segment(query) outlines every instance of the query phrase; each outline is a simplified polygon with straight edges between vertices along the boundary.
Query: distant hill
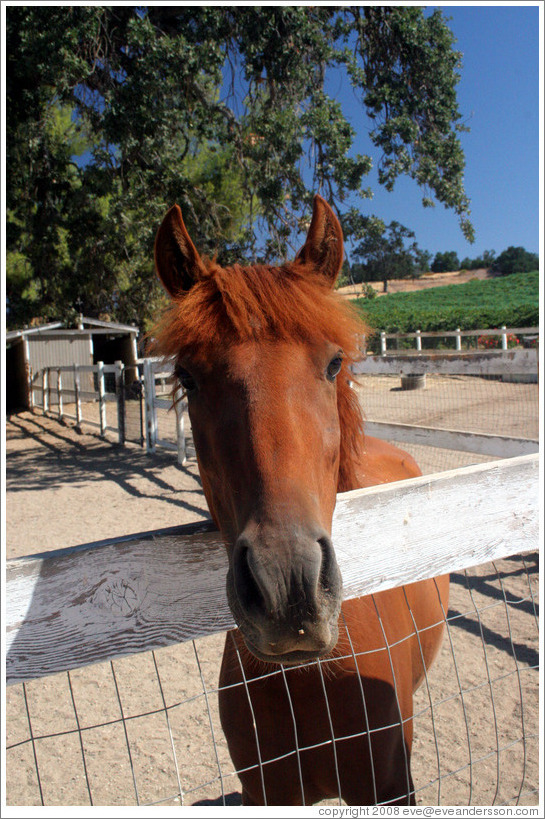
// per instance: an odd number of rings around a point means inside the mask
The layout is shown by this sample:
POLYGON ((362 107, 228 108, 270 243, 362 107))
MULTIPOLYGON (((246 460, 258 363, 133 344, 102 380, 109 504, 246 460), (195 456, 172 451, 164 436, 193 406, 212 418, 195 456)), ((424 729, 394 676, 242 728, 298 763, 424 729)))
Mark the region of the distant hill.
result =
POLYGON ((371 327, 388 332, 413 332, 418 329, 426 331, 454 330, 458 327, 465 330, 496 328, 504 325, 512 327, 538 326, 539 320, 539 271, 480 279, 474 276, 463 283, 432 287, 413 292, 401 292, 388 294, 376 299, 357 299, 354 303, 371 327))
MULTIPOLYGON (((388 282, 388 293, 407 292, 412 292, 450 284, 462 284, 474 279, 481 280, 495 277, 485 268, 468 271, 467 270, 436 273, 425 273, 421 277, 413 279, 393 279, 388 282)), ((338 288, 338 292, 344 297, 352 299, 358 298, 361 294, 362 284, 355 284, 338 288)), ((380 296, 384 296, 382 282, 368 282, 380 296)))

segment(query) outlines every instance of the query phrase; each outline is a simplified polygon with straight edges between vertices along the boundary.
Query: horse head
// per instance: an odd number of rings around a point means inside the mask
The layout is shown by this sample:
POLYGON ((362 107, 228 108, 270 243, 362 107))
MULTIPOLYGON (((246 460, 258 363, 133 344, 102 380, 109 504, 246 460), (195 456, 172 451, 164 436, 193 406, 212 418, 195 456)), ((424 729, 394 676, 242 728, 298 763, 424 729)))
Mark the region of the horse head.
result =
POLYGON ((156 331, 158 351, 176 357, 175 374, 186 394, 202 484, 210 511, 226 542, 229 564, 227 587, 228 603, 249 650, 262 661, 294 663, 329 654, 337 642, 342 583, 331 539, 331 526, 337 491, 346 483, 347 460, 342 452, 361 431, 361 417, 349 381, 348 365, 354 355, 360 323, 332 293, 344 257, 341 226, 329 205, 317 195, 306 241, 294 260, 279 267, 259 265, 223 267, 200 256, 189 235, 177 205, 167 212, 156 237, 155 258, 158 275, 173 301, 156 331))

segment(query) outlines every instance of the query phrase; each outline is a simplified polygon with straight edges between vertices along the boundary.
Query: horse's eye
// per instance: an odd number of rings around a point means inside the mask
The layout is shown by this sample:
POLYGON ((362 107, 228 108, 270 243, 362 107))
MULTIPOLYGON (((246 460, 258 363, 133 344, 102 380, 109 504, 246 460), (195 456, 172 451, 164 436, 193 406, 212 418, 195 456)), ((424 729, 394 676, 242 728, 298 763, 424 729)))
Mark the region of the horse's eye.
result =
POLYGON ((342 365, 342 358, 339 356, 335 356, 328 365, 327 370, 327 377, 329 381, 334 381, 336 377, 339 373, 341 369, 342 365))
POLYGON ((189 372, 180 366, 176 366, 175 370, 175 374, 185 392, 190 393, 196 389, 196 384, 194 379, 189 372))

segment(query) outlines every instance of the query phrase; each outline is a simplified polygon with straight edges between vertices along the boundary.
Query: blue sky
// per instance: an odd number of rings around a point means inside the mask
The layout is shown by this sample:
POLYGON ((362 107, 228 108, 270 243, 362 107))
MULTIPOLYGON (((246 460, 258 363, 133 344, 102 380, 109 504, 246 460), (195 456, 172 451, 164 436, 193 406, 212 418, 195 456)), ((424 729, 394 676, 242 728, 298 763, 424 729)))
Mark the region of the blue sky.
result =
MULTIPOLYGON (((466 241, 459 227, 456 215, 437 203, 433 210, 421 206, 422 193, 415 183, 407 179, 399 180, 391 194, 379 186, 373 173, 367 178, 375 196, 368 204, 368 212, 381 217, 387 223, 395 219, 413 230, 420 247, 434 253, 454 249, 461 259, 466 256, 473 258, 492 248, 498 254, 510 245, 521 246, 532 252, 539 251, 539 41, 539 12, 537 6, 487 4, 480 6, 440 6, 457 40, 456 49, 463 53, 463 66, 457 92, 462 121, 470 127, 470 133, 460 135, 466 158, 465 187, 471 202, 471 217, 477 234, 473 245, 466 241)), ((363 125, 355 143, 356 151, 373 154, 363 125)), ((340 98, 349 101, 348 83, 339 89, 340 98)))

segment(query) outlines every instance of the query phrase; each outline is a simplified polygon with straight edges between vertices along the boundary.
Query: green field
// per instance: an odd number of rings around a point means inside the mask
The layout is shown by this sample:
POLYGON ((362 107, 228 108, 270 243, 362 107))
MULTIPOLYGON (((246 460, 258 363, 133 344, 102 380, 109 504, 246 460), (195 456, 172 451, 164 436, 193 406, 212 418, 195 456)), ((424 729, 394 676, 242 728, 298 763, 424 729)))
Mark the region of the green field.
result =
POLYGON ((458 328, 464 330, 498 328, 504 325, 508 327, 529 327, 539 325, 539 271, 534 271, 484 280, 476 280, 458 285, 451 285, 423 290, 412 293, 399 293, 382 296, 373 300, 359 299, 354 302, 370 327, 390 333, 402 332, 454 330, 458 328))

